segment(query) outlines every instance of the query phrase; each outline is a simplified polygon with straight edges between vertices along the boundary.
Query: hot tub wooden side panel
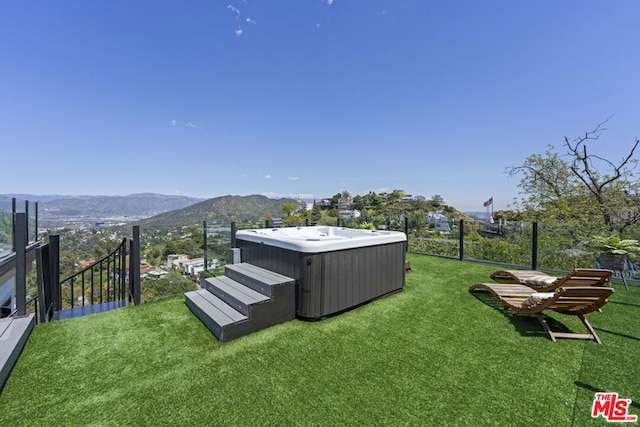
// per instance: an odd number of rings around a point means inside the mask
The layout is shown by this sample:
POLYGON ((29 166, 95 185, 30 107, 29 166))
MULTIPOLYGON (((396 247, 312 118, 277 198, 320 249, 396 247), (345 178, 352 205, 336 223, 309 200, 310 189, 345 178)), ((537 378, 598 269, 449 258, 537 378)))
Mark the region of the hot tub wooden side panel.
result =
POLYGON ((243 262, 247 262, 252 264, 298 280, 301 278, 300 262, 302 257, 301 253, 277 247, 237 239, 237 245, 241 250, 241 257, 243 262))
MULTIPOLYGON (((322 304, 317 300, 322 291, 321 286, 312 287, 314 293, 312 296, 309 287, 314 280, 302 280, 302 266, 305 262, 307 258, 303 259, 304 254, 291 250, 254 242, 237 239, 236 244, 241 250, 241 257, 243 262, 247 262, 262 268, 293 278, 296 282, 295 294, 296 306, 296 315, 300 316, 301 307, 305 307, 309 304, 322 304), (304 290, 302 284, 306 285, 304 290)), ((310 254, 311 258, 320 257, 322 254, 310 254)), ((321 265, 319 261, 313 265, 321 265)))
POLYGON ((324 268, 323 305, 320 311, 310 311, 305 315, 312 318, 321 317, 343 311, 392 292, 403 289, 405 276, 404 269, 404 243, 359 248, 350 250, 324 253, 324 268))
POLYGON ((243 261, 294 278, 296 282, 297 315, 302 318, 317 319, 346 310, 371 300, 403 288, 405 280, 404 264, 405 256, 405 243, 401 242, 320 253, 307 254, 263 244, 241 240, 237 240, 237 246, 241 248, 243 261))

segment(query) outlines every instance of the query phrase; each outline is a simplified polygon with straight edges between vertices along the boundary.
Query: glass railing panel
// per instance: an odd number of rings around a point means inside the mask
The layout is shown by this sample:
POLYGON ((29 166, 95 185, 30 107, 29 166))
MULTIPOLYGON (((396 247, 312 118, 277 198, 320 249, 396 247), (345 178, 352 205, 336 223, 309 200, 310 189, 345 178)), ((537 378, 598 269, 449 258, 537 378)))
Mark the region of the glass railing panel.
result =
POLYGON ((532 259, 532 224, 520 221, 495 221, 465 220, 464 225, 464 258, 494 262, 527 267, 531 267, 532 259))
POLYGON ((11 209, 10 204, 6 211, 4 206, 0 206, 0 259, 12 253, 13 231, 12 226, 13 228, 11 209))
POLYGON ((538 265, 541 269, 564 270, 568 271, 574 268, 591 268, 598 267, 597 262, 598 254, 588 245, 592 237, 606 232, 601 227, 577 222, 573 223, 561 222, 539 222, 538 227, 538 265))

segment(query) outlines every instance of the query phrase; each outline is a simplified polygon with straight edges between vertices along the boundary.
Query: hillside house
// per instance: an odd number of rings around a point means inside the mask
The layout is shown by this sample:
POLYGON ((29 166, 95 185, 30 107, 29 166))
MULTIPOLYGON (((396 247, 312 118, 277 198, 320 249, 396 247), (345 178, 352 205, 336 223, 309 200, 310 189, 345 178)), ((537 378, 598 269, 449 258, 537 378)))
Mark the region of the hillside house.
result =
POLYGON ((427 214, 429 226, 440 232, 442 234, 450 234, 452 230, 451 229, 450 221, 448 217, 439 212, 429 212, 427 214))
POLYGON ((169 254, 167 257, 167 261, 166 265, 168 269, 173 270, 178 269, 182 269, 184 264, 185 263, 189 261, 189 257, 185 254, 169 254))
MULTIPOLYGON (((205 270, 204 265, 204 258, 198 258, 184 264, 184 269, 183 274, 188 275, 193 277, 197 275, 205 270)), ((213 270, 217 268, 220 262, 216 259, 206 261, 208 265, 207 270, 213 270)))
POLYGON ((330 199, 324 198, 326 199, 321 199, 320 201, 316 202, 316 205, 322 210, 327 210, 331 209, 332 205, 332 200, 330 199))
POLYGON ((356 218, 360 218, 362 213, 358 210, 345 210, 340 212, 340 217, 346 219, 356 218))
POLYGON ((345 210, 349 210, 350 207, 353 199, 350 197, 342 197, 338 200, 337 207, 341 211, 345 210))

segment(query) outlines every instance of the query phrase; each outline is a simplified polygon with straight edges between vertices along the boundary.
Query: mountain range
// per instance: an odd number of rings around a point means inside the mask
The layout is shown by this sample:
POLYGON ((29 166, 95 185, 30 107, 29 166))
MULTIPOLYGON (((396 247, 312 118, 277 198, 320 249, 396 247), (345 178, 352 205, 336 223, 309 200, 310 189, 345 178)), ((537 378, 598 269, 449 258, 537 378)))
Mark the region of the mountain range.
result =
MULTIPOLYGON (((142 193, 123 196, 72 196, 13 194, 0 194, 0 211, 11 211, 11 198, 16 198, 18 211, 24 211, 24 201, 38 202, 38 215, 39 225, 43 227, 55 227, 64 225, 79 226, 94 226, 99 223, 134 223, 151 227, 172 227, 184 225, 198 224, 205 220, 224 222, 234 221, 243 222, 253 222, 269 211, 273 217, 281 216, 281 205, 283 201, 292 199, 271 199, 261 195, 239 196, 228 195, 205 200, 197 198, 151 193, 142 193)), ((30 204, 30 216, 36 209, 30 204)))
POLYGON ((206 220, 212 222, 228 222, 235 221, 240 223, 253 222, 259 220, 261 216, 267 212, 271 213, 272 217, 281 217, 281 204, 285 201, 289 201, 293 199, 271 199, 265 196, 259 195, 239 196, 227 195, 202 201, 178 210, 169 211, 155 216, 137 221, 138 224, 148 227, 164 228, 182 225, 192 225, 199 224, 206 220))

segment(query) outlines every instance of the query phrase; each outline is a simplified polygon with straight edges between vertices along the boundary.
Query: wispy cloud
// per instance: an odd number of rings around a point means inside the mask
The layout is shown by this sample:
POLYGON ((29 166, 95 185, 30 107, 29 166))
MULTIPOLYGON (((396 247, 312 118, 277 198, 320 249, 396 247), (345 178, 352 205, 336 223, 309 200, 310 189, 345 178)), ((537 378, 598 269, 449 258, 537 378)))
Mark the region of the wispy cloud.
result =
POLYGON ((227 9, 231 10, 233 12, 237 15, 241 14, 240 13, 240 9, 231 4, 230 3, 227 7, 227 9))
POLYGON ((175 120, 171 120, 171 126, 176 127, 177 125, 177 120, 173 119, 175 120))
POLYGON ((253 18, 247 17, 246 20, 247 23, 255 24, 256 23, 255 20, 251 19, 253 18))
POLYGON ((264 179, 271 179, 272 175, 268 174, 266 175, 265 175, 264 179))
POLYGON ((334 1, 335 0, 326 0, 326 2, 328 5, 332 5, 334 1))
POLYGON ((286 178, 288 179, 286 180, 294 181, 298 180, 298 177, 296 176, 290 176, 286 178))
POLYGON ((188 122, 187 122, 183 125, 186 127, 192 128, 196 128, 197 126, 193 123, 190 121, 188 122))
POLYGON ((243 32, 242 28, 240 27, 239 27, 234 31, 236 36, 238 37, 242 36, 243 32))

